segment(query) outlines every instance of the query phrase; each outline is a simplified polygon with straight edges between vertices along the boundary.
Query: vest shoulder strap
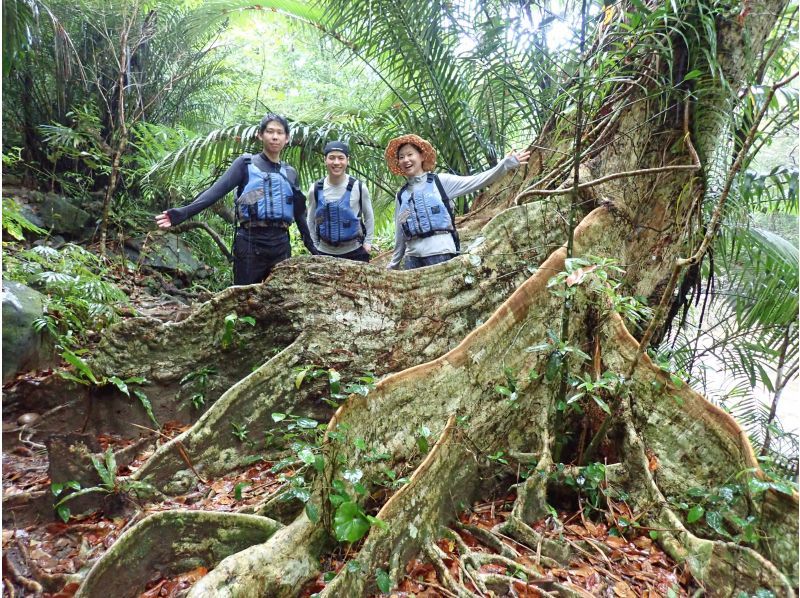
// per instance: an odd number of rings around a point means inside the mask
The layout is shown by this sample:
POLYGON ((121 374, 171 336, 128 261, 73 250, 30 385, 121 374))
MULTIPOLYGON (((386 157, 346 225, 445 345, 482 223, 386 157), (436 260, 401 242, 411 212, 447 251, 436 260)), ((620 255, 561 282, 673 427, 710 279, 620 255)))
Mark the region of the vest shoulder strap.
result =
POLYGON ((397 196, 397 203, 401 203, 402 194, 407 190, 409 186, 408 182, 406 182, 401 188, 398 192, 396 198, 397 196))
POLYGON ((453 230, 451 234, 453 238, 455 247, 457 252, 460 253, 460 240, 456 226, 454 211, 449 198, 444 189, 438 176, 433 173, 428 173, 428 182, 434 182, 438 190, 441 199, 450 217, 453 230))
POLYGON ((449 197, 444 190, 440 180, 438 176, 433 173, 428 173, 428 183, 433 182, 436 186, 439 192, 440 197, 445 205, 449 205, 449 197))

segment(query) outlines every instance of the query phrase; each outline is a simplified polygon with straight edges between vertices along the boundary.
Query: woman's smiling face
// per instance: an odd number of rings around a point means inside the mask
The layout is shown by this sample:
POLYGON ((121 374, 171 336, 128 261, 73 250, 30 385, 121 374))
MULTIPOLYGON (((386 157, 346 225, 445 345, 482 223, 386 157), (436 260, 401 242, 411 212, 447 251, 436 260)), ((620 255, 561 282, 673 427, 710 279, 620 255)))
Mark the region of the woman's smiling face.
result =
POLYGON ((411 144, 404 144, 399 148, 397 158, 399 167, 405 176, 409 177, 419 175, 423 173, 422 165, 423 159, 423 155, 418 148, 411 144))

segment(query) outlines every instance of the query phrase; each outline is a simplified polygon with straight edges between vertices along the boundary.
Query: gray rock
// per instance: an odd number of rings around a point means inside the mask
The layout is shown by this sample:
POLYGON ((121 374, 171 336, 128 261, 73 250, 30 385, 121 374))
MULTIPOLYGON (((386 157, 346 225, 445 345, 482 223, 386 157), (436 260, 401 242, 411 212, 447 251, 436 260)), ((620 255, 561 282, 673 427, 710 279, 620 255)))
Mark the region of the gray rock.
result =
POLYGON ((20 203, 20 211, 23 216, 33 224, 41 228, 45 228, 46 226, 44 222, 36 212, 29 204, 25 203, 20 203))
POLYGON ((194 257, 188 245, 175 235, 158 235, 150 238, 145 245, 143 238, 131 239, 127 240, 125 244, 126 252, 131 260, 159 270, 171 272, 181 272, 193 277, 204 271, 205 266, 194 257))
POLYGON ((75 238, 82 238, 91 222, 91 214, 72 204, 63 197, 53 194, 46 194, 39 206, 39 215, 43 222, 43 228, 50 230, 52 234, 60 234, 75 238))
POLYGON ((67 198, 54 193, 18 188, 3 189, 5 193, 19 203, 22 214, 35 225, 48 231, 53 235, 64 235, 72 239, 83 239, 93 232, 93 220, 90 213, 78 206, 67 198))
POLYGON ((34 320, 42 315, 43 298, 40 293, 20 283, 4 280, 2 284, 2 343, 3 357, 2 372, 3 382, 13 378, 17 373, 48 366, 52 360, 52 344, 45 340, 43 334, 35 331, 32 326, 34 320))

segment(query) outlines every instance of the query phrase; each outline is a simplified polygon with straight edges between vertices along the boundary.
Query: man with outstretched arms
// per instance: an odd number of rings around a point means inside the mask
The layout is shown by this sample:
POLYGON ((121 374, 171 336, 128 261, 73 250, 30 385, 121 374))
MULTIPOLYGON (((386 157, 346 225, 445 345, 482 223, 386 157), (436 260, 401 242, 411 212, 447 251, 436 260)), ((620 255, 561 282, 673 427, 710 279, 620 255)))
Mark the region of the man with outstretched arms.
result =
POLYGON ((374 216, 369 192, 363 183, 347 174, 350 151, 349 146, 341 141, 331 141, 323 148, 327 176, 315 182, 308 191, 308 227, 314 242, 320 254, 363 262, 369 262, 374 229, 374 216))
POLYGON ((296 170, 280 160, 280 154, 289 141, 289 125, 284 117, 270 113, 261 120, 257 135, 263 146, 262 152, 254 155, 246 154, 239 156, 215 183, 201 194, 189 205, 179 208, 172 208, 156 216, 158 227, 165 228, 179 224, 218 201, 232 190, 236 189, 236 231, 233 246, 234 285, 243 285, 261 282, 268 276, 276 264, 290 257, 289 227, 293 221, 297 226, 306 247, 313 255, 317 253, 307 226, 305 198, 297 186, 298 178, 296 170))

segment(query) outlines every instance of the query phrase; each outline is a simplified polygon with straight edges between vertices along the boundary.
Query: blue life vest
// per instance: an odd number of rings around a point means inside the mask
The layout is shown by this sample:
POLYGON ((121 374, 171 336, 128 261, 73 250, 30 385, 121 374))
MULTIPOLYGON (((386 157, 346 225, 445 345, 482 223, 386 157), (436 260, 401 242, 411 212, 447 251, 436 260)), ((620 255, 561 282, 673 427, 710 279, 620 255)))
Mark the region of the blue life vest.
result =
POLYGON ((333 246, 337 246, 362 236, 361 223, 358 215, 354 213, 350 205, 351 192, 356 181, 353 177, 349 177, 345 192, 339 200, 332 202, 325 202, 323 189, 324 179, 319 180, 315 185, 315 196, 316 200, 315 219, 318 235, 325 242, 333 246))
POLYGON ((398 194, 398 220, 401 225, 406 239, 420 238, 445 233, 454 233, 453 218, 447 203, 448 199, 444 194, 439 181, 433 173, 428 173, 425 187, 422 193, 414 193, 409 191, 407 183, 398 194))
POLYGON ((248 180, 236 201, 237 216, 241 224, 258 225, 273 225, 278 224, 288 227, 294 219, 293 189, 288 179, 285 164, 281 163, 280 172, 265 172, 256 167, 248 157, 246 161, 248 172, 248 180))

